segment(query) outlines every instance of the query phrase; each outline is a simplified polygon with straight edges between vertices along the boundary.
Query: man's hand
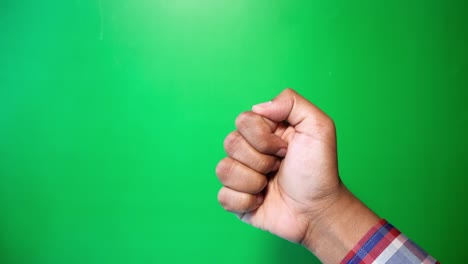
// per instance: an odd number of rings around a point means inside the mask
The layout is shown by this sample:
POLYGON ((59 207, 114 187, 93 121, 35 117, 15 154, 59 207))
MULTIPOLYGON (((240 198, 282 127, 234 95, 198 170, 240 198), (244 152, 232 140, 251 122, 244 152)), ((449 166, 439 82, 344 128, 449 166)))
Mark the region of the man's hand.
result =
POLYGON ((268 231, 290 241, 303 244, 318 256, 322 261, 336 262, 341 259, 367 229, 377 222, 378 218, 348 191, 342 184, 338 175, 335 128, 332 119, 311 103, 291 89, 287 89, 270 102, 254 106, 251 112, 242 113, 236 120, 237 130, 228 135, 224 144, 228 157, 220 161, 215 172, 224 186, 219 192, 218 200, 226 210, 236 213, 244 221, 254 226, 268 231), (356 214, 367 216, 362 223, 355 223, 360 220, 351 216, 356 214), (353 228, 358 230, 351 234, 343 229, 353 228), (335 232, 342 232, 345 238, 337 238, 335 232))

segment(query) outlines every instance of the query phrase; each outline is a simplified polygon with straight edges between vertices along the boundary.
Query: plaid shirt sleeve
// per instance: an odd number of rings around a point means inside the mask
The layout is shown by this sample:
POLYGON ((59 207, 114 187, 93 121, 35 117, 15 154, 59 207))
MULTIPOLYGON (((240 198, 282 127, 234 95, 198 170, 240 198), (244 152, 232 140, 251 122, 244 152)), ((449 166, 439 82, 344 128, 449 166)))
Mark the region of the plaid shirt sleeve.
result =
POLYGON ((385 220, 382 220, 369 231, 345 257, 341 262, 341 264, 368 264, 370 263, 381 264, 385 263, 390 264, 405 264, 409 263, 413 264, 440 263, 432 257, 410 240, 398 230, 385 220))

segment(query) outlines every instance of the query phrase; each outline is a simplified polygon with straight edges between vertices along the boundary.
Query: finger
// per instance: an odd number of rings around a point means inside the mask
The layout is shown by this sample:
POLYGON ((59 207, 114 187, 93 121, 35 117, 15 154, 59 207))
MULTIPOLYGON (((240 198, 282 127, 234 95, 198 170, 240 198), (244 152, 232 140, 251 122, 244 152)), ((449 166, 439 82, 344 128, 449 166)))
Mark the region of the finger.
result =
POLYGON ((275 167, 277 162, 279 162, 277 157, 260 153, 251 146, 242 136, 239 132, 235 131, 227 136, 224 142, 224 147, 228 156, 240 162, 250 168, 262 174, 272 172, 275 167))
POLYGON ((261 192, 267 184, 267 180, 266 176, 259 173, 255 171, 241 163, 229 157, 227 157, 219 162, 216 168, 216 173, 219 179, 223 185, 227 187, 236 191, 252 194, 256 194, 261 192))
POLYGON ((255 148, 258 152, 270 155, 276 155, 281 157, 285 156, 287 148, 287 143, 274 133, 274 132, 278 126, 276 123, 250 111, 249 112, 245 112, 239 115, 236 120, 236 126, 240 134, 245 138, 247 142, 255 148))
POLYGON ((226 187, 222 187, 218 193, 218 200, 221 205, 225 210, 236 213, 243 213, 252 211, 259 207, 263 201, 263 195, 259 194, 255 195, 236 191, 226 187))
POLYGON ((294 126, 297 132, 307 134, 313 134, 316 136, 325 133, 321 133, 321 129, 334 129, 333 120, 317 107, 293 90, 291 89, 286 89, 271 101, 253 106, 252 111, 264 117, 276 122, 287 121, 290 125, 294 126))

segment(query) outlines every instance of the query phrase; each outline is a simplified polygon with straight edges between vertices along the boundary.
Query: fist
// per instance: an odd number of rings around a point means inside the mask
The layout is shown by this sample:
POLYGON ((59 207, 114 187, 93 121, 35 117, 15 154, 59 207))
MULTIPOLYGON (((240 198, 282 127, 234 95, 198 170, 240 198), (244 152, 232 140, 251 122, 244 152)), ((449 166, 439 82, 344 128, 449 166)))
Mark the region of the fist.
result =
POLYGON ((224 146, 227 156, 219 162, 216 168, 216 174, 223 185, 218 194, 218 199, 223 208, 238 215, 240 219, 254 226, 268 231, 293 242, 303 243, 309 231, 327 210, 337 199, 343 188, 338 175, 336 147, 336 139, 334 123, 325 113, 291 89, 286 89, 272 101, 254 106, 252 111, 240 114, 236 120, 236 131, 231 132, 224 141, 224 146))

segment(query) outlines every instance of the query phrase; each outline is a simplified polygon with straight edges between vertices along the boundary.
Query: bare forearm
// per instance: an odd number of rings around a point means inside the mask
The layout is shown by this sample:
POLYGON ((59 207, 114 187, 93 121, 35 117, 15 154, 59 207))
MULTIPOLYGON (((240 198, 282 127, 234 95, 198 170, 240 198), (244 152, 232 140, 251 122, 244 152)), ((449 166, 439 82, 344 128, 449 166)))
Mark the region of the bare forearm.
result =
POLYGON ((339 263, 345 256, 364 235, 373 226, 379 221, 379 217, 367 207, 343 185, 341 185, 340 197, 334 204, 327 209, 319 219, 315 219, 311 224, 306 237, 303 242, 304 246, 314 254, 324 263, 339 263))

